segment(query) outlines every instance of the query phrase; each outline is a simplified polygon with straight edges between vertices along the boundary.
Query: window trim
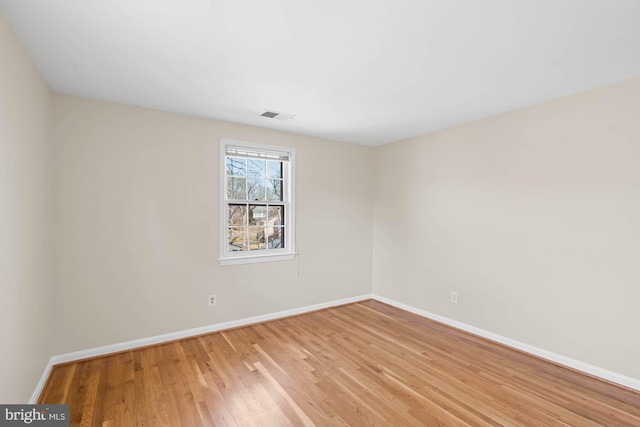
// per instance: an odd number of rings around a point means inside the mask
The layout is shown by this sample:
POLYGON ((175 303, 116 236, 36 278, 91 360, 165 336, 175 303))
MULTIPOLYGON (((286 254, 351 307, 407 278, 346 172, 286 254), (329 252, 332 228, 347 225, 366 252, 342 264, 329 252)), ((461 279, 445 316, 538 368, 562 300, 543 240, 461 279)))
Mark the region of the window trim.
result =
POLYGON ((219 177, 220 181, 219 208, 219 260, 220 265, 233 265, 250 263, 280 261, 294 259, 297 254, 295 246, 296 241, 295 236, 295 148, 227 139, 220 139, 220 156, 219 166, 220 170, 219 177), (227 225, 228 206, 235 201, 227 199, 227 185, 226 162, 227 150, 229 146, 264 152, 287 153, 289 159, 283 187, 283 198, 285 202, 285 248, 281 250, 259 251, 244 251, 228 252, 227 225))

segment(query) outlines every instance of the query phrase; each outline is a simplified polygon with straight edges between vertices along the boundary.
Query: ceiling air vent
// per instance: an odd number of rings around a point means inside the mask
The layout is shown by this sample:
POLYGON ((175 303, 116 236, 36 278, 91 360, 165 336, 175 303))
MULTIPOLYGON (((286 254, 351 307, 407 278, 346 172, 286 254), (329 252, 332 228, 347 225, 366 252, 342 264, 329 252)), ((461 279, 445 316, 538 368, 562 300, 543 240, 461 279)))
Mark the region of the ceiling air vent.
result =
POLYGON ((290 120, 294 118, 294 115, 274 111, 270 110, 265 110, 260 116, 268 118, 277 119, 275 120, 285 121, 290 120))

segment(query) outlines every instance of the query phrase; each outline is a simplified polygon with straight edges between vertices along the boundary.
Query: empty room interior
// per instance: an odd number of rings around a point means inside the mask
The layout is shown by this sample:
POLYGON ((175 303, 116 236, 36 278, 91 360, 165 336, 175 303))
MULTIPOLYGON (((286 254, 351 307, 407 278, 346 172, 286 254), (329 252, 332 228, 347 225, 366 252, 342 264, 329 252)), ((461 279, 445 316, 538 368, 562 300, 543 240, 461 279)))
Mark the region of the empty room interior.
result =
POLYGON ((376 1, 87 0, 0 0, 0 404, 68 404, 70 425, 123 426, 473 425, 639 426, 640 420, 640 2, 627 0, 491 1, 376 1))

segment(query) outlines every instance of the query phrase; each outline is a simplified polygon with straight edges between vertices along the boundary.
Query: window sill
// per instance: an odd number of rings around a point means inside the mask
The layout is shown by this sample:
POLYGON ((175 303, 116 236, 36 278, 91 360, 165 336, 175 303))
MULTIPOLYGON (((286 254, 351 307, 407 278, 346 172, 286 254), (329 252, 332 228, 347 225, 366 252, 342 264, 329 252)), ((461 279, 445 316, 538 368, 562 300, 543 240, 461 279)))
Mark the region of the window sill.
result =
POLYGON ((284 254, 279 254, 251 256, 242 256, 223 258, 218 259, 221 266, 254 263, 283 261, 290 260, 294 259, 297 253, 288 253, 284 254))

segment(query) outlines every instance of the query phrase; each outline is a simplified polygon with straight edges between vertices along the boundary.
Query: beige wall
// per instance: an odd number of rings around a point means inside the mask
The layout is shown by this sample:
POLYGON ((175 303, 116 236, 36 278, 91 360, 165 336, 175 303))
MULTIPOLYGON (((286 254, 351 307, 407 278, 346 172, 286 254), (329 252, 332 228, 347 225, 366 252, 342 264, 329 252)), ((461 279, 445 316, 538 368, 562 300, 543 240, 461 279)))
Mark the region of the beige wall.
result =
POLYGON ((48 344, 51 301, 48 225, 50 192, 48 176, 49 172, 48 151, 50 91, 2 16, 0 14, 0 403, 27 402, 37 384, 51 354, 48 344))
POLYGON ((640 321, 640 226, 640 78, 578 95, 377 148, 374 153, 374 249, 373 290, 377 294, 538 347, 640 380, 640 341, 638 337, 640 321), (450 304, 450 291, 459 291, 459 305, 450 304))
POLYGON ((371 293, 371 199, 371 149, 279 132, 55 94, 53 103, 54 119, 53 144, 56 194, 54 236, 55 247, 56 325, 61 333, 56 336, 55 355, 89 348, 361 295, 371 293), (296 151, 297 235, 299 260, 220 267, 218 261, 219 138, 224 138, 295 147, 296 151), (217 305, 211 309, 206 302, 208 293, 217 294, 217 305))

